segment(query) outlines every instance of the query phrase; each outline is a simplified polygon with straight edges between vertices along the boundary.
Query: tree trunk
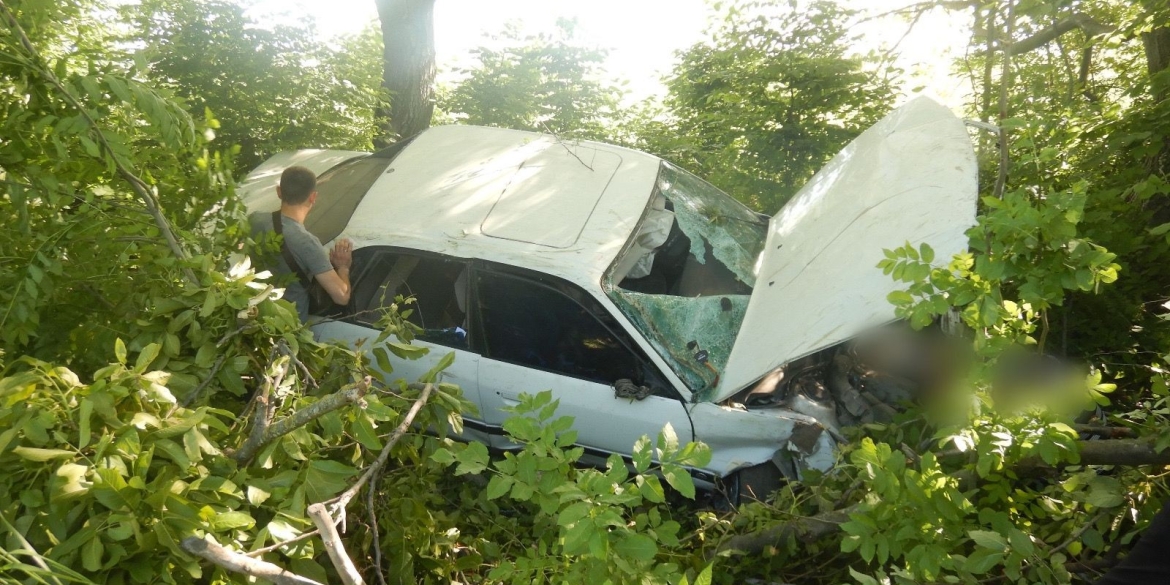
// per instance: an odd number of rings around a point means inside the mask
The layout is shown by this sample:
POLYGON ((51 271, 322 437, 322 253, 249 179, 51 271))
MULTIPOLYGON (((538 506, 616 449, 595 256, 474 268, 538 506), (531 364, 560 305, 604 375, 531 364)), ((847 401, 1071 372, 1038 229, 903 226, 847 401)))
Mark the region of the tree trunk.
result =
POLYGON ((384 48, 383 56, 384 76, 383 86, 391 92, 389 116, 391 139, 410 137, 426 129, 430 123, 434 107, 433 83, 435 74, 434 23, 434 0, 375 0, 380 19, 384 48))
MULTIPOLYGON (((1146 58, 1149 77, 1151 95, 1156 108, 1170 96, 1170 80, 1165 78, 1167 70, 1170 66, 1170 27, 1160 27, 1141 34, 1146 58)), ((1163 143, 1160 151, 1148 162, 1148 167, 1151 173, 1163 176, 1170 175, 1170 135, 1164 135, 1162 139, 1163 143)), ((1158 221, 1165 221, 1166 212, 1164 208, 1158 214, 1158 221)))
POLYGON ((1156 75, 1166 70, 1170 64, 1170 28, 1161 27, 1142 34, 1142 38, 1147 62, 1148 71, 1152 84, 1151 91, 1156 102, 1162 102, 1170 93, 1170 84, 1163 80, 1154 79, 1156 75))

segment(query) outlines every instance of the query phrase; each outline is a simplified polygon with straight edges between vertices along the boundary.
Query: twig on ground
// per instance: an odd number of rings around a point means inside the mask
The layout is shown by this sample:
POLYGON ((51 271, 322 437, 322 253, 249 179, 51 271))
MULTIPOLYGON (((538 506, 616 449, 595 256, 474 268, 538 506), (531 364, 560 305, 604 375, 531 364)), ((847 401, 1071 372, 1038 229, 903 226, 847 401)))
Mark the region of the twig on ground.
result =
POLYGON ((369 487, 367 490, 367 506, 373 538, 374 568, 376 574, 380 585, 388 585, 381 566, 381 554, 380 535, 375 507, 375 496, 377 489, 378 476, 372 476, 369 487))

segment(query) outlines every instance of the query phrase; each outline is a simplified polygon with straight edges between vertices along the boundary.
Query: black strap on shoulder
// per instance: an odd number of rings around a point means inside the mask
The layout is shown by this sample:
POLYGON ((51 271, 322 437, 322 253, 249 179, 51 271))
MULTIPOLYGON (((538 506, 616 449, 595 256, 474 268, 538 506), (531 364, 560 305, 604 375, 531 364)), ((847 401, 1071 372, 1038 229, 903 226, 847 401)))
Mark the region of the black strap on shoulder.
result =
POLYGON ((292 254, 283 235, 282 215, 279 209, 273 212, 272 217, 273 230, 277 235, 281 236, 281 251, 282 257, 291 270, 295 273, 299 281, 307 291, 311 281, 292 254))

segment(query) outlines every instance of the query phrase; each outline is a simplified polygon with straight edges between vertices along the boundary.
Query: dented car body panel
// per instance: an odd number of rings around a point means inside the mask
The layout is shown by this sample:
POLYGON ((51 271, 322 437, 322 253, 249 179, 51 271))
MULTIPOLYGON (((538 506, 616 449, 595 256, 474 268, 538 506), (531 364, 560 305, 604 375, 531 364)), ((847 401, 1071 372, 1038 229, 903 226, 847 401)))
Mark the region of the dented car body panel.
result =
POLYGON ((447 352, 458 356, 448 375, 480 409, 466 416, 463 438, 507 449, 501 423, 520 394, 552 390, 563 414, 574 417, 579 443, 597 461, 612 453, 628 456, 636 439, 671 425, 682 440, 701 440, 712 448, 711 464, 691 471, 701 485, 711 486, 741 469, 773 464, 788 477, 798 477, 802 468, 831 468, 838 433, 834 399, 825 392, 782 398, 783 365, 804 354, 846 340, 850 331, 892 318, 884 296, 894 285, 875 268, 881 248, 927 241, 942 257, 964 246, 963 232, 974 219, 974 165, 959 145, 961 124, 937 104, 914 101, 846 149, 793 201, 798 207, 770 219, 759 216, 705 182, 652 155, 605 144, 573 142, 535 133, 461 126, 437 127, 374 155, 341 151, 305 151, 277 155, 250 175, 239 191, 252 212, 279 208, 274 187, 280 170, 291 164, 304 164, 320 174, 318 203, 304 224, 325 243, 344 236, 354 241, 351 302, 334 317, 312 325, 317 337, 358 345, 376 336, 376 315, 400 294, 418 299, 410 318, 424 331, 415 342, 431 350, 421 361, 394 361, 395 373, 409 376, 425 372, 447 352), (833 323, 822 315, 827 301, 859 305, 840 309, 841 319, 833 323), (773 372, 768 400, 730 398, 737 394, 757 398, 767 372, 773 372), (909 165, 895 160, 899 151, 918 157, 909 165), (914 222, 886 217, 912 211, 914 222), (792 256, 770 254, 776 244, 792 256))

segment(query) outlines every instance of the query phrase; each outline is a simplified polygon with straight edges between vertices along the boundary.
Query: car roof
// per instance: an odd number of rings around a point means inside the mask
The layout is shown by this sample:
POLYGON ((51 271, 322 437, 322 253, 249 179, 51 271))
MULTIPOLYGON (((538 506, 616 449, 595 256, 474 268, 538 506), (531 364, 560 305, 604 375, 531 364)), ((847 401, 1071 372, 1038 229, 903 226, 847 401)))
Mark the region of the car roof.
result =
POLYGON ((661 161, 656 156, 596 142, 562 140, 552 135, 493 128, 455 125, 432 128, 418 135, 389 165, 357 207, 341 236, 352 239, 356 247, 391 246, 419 249, 464 258, 477 258, 535 269, 586 285, 598 283, 637 225, 651 195, 661 161))

